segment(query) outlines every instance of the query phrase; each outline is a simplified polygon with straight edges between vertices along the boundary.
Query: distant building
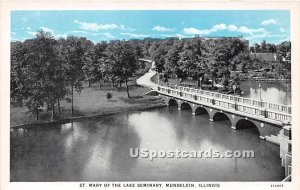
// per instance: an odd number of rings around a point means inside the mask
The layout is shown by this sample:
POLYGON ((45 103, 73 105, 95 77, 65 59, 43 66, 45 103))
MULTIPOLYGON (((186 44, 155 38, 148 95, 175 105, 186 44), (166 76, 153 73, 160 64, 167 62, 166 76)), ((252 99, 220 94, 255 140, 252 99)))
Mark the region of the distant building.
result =
POLYGON ((253 59, 256 59, 262 62, 269 63, 280 62, 279 57, 277 53, 250 53, 250 57, 253 59))

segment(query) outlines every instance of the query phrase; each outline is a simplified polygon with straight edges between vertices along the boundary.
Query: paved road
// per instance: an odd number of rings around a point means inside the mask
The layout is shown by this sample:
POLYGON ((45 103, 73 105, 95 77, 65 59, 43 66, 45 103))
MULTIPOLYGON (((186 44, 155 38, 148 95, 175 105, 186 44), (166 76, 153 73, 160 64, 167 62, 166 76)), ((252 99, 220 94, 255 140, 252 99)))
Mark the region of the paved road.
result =
POLYGON ((155 62, 151 60, 147 60, 143 59, 143 61, 146 61, 152 64, 152 65, 148 72, 144 74, 144 75, 137 79, 137 81, 136 81, 138 85, 144 86, 149 88, 154 89, 156 90, 157 88, 157 84, 153 83, 151 80, 152 77, 156 74, 155 67, 155 62))

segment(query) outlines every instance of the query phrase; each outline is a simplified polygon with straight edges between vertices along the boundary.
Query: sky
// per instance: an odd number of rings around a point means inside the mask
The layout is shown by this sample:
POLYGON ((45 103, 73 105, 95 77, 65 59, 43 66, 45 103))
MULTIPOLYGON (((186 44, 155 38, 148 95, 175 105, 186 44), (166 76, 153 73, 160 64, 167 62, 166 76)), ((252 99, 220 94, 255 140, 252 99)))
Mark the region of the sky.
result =
POLYGON ((269 43, 273 43, 277 44, 290 39, 290 12, 287 10, 245 10, 241 11, 237 10, 205 10, 185 11, 176 10, 172 11, 156 10, 143 11, 125 10, 121 10, 77 11, 72 10, 68 11, 11 11, 11 41, 24 41, 25 39, 34 38, 37 31, 42 29, 51 33, 56 38, 71 36, 82 36, 96 43, 102 41, 107 41, 121 39, 127 40, 130 39, 142 39, 148 37, 157 38, 178 37, 180 38, 193 37, 197 35, 204 37, 235 37, 242 36, 250 42, 250 44, 259 43, 264 39, 269 43))

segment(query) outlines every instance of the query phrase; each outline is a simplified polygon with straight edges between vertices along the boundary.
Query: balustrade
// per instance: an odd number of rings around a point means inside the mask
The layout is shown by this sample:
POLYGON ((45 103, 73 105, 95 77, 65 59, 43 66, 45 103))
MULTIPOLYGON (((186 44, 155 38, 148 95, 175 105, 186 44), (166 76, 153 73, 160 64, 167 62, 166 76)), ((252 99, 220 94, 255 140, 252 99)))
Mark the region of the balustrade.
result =
POLYGON ((187 87, 176 86, 175 88, 171 88, 162 86, 158 86, 158 91, 162 93, 168 94, 172 96, 180 98, 184 98, 196 103, 206 103, 210 104, 214 106, 222 107, 228 109, 233 109, 236 111, 242 112, 271 119, 278 121, 282 121, 283 122, 291 120, 291 107, 285 105, 281 105, 254 100, 230 95, 213 92, 196 89, 191 88, 187 87))

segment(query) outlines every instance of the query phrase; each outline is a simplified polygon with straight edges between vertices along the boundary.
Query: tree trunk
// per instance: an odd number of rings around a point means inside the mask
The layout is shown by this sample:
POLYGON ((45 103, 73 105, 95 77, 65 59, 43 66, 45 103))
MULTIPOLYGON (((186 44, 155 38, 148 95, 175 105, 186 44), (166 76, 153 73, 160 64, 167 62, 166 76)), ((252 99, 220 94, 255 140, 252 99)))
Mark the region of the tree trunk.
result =
POLYGON ((119 88, 123 87, 122 86, 122 81, 120 79, 119 84, 119 88))
POLYGON ((197 87, 200 88, 200 78, 198 78, 197 83, 197 87))
POLYGON ((39 111, 37 107, 36 112, 36 120, 39 120, 39 111))
POLYGON ((61 100, 57 99, 58 113, 61 114, 60 101, 61 100))
POLYGON ((114 88, 114 80, 111 80, 112 84, 111 82, 111 87, 114 88))
POLYGON ((88 80, 88 87, 91 87, 91 82, 92 81, 88 80))
POLYGON ((71 97, 71 115, 73 116, 74 111, 73 104, 73 94, 74 88, 72 84, 71 97))
POLYGON ((49 120, 54 120, 54 116, 55 112, 54 107, 54 103, 52 103, 51 106, 52 110, 51 119, 49 120))
POLYGON ((101 80, 99 80, 99 89, 101 89, 101 80))
POLYGON ((126 89, 128 97, 129 99, 130 97, 128 86, 128 81, 126 76, 125 81, 126 85, 126 89))

